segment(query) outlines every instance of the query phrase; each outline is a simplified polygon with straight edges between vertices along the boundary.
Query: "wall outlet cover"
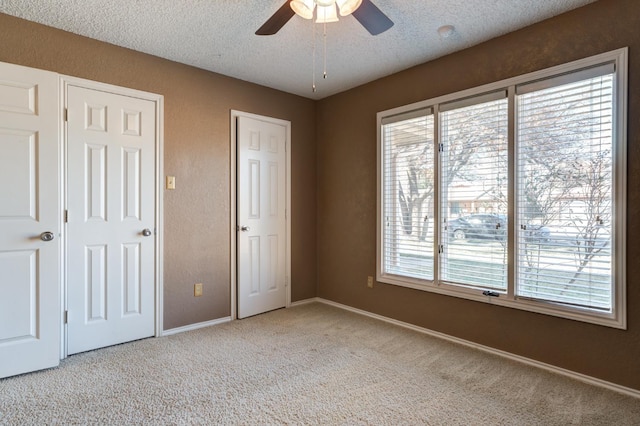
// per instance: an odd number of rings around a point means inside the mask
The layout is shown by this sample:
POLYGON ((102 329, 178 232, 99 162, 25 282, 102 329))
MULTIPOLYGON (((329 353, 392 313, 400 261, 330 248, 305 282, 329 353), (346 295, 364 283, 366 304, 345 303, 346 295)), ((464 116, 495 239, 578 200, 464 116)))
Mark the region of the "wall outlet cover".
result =
POLYGON ((198 283, 194 284, 194 297, 198 297, 202 296, 203 292, 203 284, 201 283, 198 283))

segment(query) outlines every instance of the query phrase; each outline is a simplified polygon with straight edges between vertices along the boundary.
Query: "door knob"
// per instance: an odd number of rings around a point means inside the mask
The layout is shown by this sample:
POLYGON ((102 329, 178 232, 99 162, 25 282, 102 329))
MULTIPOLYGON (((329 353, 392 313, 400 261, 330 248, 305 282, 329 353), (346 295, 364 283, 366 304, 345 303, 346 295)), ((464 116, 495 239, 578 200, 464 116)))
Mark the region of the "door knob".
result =
POLYGON ((43 232, 40 236, 40 238, 41 240, 46 242, 51 241, 55 238, 55 236, 53 232, 43 232))
POLYGON ((152 233, 150 229, 147 228, 142 231, 142 235, 146 237, 151 236, 152 233))
POLYGON ((250 230, 250 227, 246 226, 241 226, 240 229, 241 231, 246 232, 250 230))

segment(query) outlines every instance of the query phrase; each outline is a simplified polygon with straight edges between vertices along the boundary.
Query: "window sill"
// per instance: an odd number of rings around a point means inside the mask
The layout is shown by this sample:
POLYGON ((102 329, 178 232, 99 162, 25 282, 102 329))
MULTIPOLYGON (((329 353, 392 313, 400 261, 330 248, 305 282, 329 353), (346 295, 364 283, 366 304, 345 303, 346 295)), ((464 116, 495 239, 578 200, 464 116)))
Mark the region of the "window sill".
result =
POLYGON ((401 276, 379 273, 375 279, 379 282, 449 296, 456 297, 468 300, 537 313, 619 329, 626 329, 626 318, 619 314, 598 312, 593 310, 577 308, 551 302, 546 302, 517 298, 512 298, 501 292, 499 297, 482 295, 482 292, 487 289, 470 288, 434 281, 419 280, 401 276))

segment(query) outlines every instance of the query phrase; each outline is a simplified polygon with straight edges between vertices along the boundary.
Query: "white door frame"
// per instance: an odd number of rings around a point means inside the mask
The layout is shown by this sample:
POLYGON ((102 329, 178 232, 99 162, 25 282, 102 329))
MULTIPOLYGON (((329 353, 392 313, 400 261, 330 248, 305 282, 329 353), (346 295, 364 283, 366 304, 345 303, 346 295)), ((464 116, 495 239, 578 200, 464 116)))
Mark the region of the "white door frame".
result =
MULTIPOLYGON (((68 86, 74 86, 152 101, 156 104, 155 179, 155 207, 156 211, 155 220, 156 225, 155 234, 155 338, 163 335, 163 266, 164 262, 163 243, 163 208, 164 188, 163 183, 164 167, 164 119, 164 97, 161 95, 64 75, 60 75, 60 96, 61 106, 60 110, 62 115, 60 119, 62 123, 60 136, 62 157, 61 177, 62 189, 61 193, 62 201, 65 211, 67 207, 67 131, 66 120, 67 90, 68 86)), ((62 275, 63 291, 61 291, 61 310, 63 314, 61 320, 61 359, 67 357, 67 330, 64 313, 67 309, 67 273, 68 269, 67 260, 66 224, 63 217, 61 227, 63 236, 62 263, 62 275)))
POLYGON ((237 320, 237 203, 237 117, 245 117, 284 126, 286 130, 286 241, 286 258, 285 273, 286 299, 285 308, 289 307, 291 303, 291 122, 289 121, 235 110, 231 110, 230 123, 231 134, 230 139, 230 258, 230 275, 231 281, 230 296, 231 320, 237 320))

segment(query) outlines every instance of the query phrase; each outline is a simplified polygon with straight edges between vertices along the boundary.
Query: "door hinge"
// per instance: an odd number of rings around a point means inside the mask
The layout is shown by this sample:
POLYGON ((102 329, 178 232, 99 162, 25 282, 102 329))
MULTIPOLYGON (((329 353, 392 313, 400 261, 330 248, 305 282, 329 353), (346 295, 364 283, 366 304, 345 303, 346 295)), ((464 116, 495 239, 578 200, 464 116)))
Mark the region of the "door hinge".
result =
POLYGON ((65 210, 64 213, 64 223, 68 223, 68 210, 65 210))
POLYGON ((66 309, 64 312, 64 324, 67 324, 68 322, 68 312, 66 309))
POLYGON ((64 121, 67 122, 68 120, 68 110, 66 107, 64 110, 64 121))

